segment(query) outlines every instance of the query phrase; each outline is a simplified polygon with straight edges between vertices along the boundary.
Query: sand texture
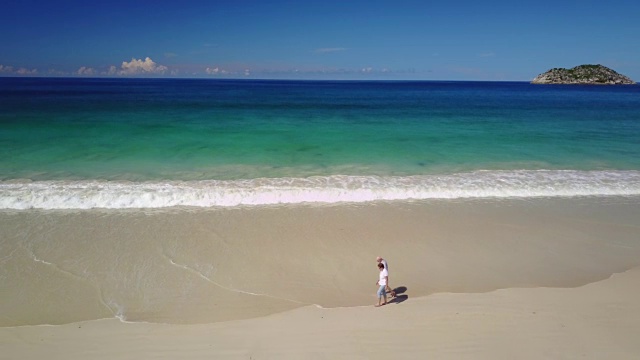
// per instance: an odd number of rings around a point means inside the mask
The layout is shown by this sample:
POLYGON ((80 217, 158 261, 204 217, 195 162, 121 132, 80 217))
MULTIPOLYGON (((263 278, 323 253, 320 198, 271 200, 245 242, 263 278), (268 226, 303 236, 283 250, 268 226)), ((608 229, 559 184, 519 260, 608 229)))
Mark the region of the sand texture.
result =
POLYGON ((637 359, 640 352, 640 286, 640 267, 608 279, 576 288, 507 289, 475 294, 438 294, 427 297, 415 298, 380 308, 366 307, 323 309, 310 306, 261 318, 197 325, 125 324, 115 320, 104 320, 53 326, 6 328, 0 329, 3 359, 59 359, 78 358, 111 359, 172 358, 193 359, 212 358, 259 359, 330 359, 341 358, 382 359, 386 358, 491 359, 501 358, 520 359, 637 359))
POLYGON ((584 198, 486 201, 442 201, 330 206, 306 206, 195 211, 187 209, 165 212, 117 211, 43 212, 31 211, 0 214, 2 257, 0 359, 78 358, 129 359, 153 358, 324 359, 442 358, 447 359, 637 359, 640 354, 640 201, 635 198, 584 198), (374 309, 377 274, 375 258, 379 254, 389 260, 391 286, 399 289, 399 295, 391 304, 374 309))

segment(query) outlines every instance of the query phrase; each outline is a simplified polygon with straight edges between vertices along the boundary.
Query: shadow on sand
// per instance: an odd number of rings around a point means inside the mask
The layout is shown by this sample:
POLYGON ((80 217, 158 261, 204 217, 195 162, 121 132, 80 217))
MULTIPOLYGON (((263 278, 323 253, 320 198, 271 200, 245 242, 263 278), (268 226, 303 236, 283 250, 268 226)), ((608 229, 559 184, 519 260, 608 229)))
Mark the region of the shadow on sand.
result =
POLYGON ((394 298, 391 299, 386 303, 391 304, 397 304, 401 303, 405 301, 410 297, 404 293, 408 290, 405 286, 401 286, 393 289, 396 295, 394 298))

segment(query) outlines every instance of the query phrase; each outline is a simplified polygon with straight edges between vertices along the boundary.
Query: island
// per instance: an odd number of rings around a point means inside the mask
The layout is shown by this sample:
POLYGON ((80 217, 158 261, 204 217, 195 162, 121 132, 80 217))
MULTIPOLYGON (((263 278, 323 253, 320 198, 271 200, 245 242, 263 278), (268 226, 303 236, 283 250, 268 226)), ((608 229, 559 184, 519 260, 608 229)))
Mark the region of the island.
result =
POLYGON ((628 77, 620 74, 609 68, 599 64, 597 65, 581 65, 570 69, 562 68, 554 68, 535 77, 531 83, 534 84, 582 84, 605 85, 628 85, 636 83, 628 77))

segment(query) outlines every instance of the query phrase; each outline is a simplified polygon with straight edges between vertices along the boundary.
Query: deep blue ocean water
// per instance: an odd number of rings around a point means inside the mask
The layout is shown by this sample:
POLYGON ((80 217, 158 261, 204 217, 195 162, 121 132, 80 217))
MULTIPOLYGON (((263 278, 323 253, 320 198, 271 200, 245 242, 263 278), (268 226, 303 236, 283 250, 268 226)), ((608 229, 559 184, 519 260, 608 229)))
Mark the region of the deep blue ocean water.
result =
POLYGON ((616 86, 535 85, 518 82, 369 82, 124 79, 0 78, 0 208, 57 208, 198 206, 471 197, 491 197, 640 195, 640 85, 616 86))

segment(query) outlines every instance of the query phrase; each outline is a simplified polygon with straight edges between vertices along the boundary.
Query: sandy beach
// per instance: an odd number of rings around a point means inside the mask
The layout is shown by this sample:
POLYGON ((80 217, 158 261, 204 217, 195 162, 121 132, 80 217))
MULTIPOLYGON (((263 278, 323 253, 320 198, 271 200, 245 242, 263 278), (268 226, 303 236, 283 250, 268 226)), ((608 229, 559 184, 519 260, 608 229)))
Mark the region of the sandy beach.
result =
POLYGON ((438 294, 409 300, 381 308, 365 307, 322 309, 310 306, 261 318, 201 325, 124 324, 116 320, 102 320, 55 326, 43 326, 0 329, 3 351, 2 358, 11 359, 57 359, 80 358, 109 359, 170 358, 198 359, 207 358, 260 359, 329 359, 342 358, 371 359, 395 358, 482 359, 510 358, 523 359, 636 359, 640 351, 637 336, 640 331, 640 292, 637 285, 640 280, 640 269, 636 268, 608 279, 576 288, 508 289, 479 294, 438 294))
POLYGON ((282 358, 504 358, 535 359, 546 358, 633 359, 640 353, 637 337, 640 332, 640 201, 636 198, 595 198, 402 202, 322 206, 254 207, 203 210, 177 209, 166 211, 9 211, 0 214, 3 254, 2 262, 3 270, 0 340, 3 358, 236 358, 245 359, 282 358), (379 254, 389 260, 391 286, 400 290, 398 298, 382 308, 374 308, 377 274, 375 259, 379 254))

